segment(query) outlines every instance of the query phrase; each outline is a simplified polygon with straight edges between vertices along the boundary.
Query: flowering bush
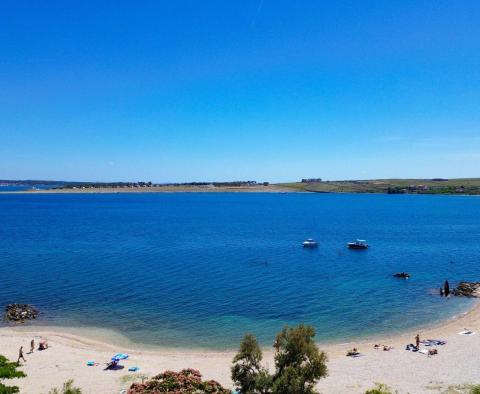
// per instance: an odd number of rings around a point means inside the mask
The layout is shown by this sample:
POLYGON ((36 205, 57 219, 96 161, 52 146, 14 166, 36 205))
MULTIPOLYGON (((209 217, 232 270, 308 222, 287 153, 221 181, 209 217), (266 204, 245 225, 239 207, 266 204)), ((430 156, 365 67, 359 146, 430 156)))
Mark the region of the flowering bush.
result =
POLYGON ((190 369, 185 369, 179 372, 166 371, 153 377, 152 379, 143 383, 133 383, 128 391, 128 394, 157 394, 161 393, 178 394, 200 394, 204 393, 215 394, 228 394, 231 392, 224 388, 217 382, 213 380, 207 381, 202 381, 202 376, 198 370, 190 369))

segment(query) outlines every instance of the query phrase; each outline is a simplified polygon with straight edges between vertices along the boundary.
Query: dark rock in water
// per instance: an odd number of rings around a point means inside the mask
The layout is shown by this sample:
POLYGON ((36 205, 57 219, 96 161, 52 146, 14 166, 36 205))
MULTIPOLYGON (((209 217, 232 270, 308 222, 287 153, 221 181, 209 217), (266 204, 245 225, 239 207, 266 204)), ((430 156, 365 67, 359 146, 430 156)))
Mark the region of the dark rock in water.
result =
POLYGON ((5 319, 9 321, 22 323, 26 320, 33 319, 37 318, 39 314, 38 310, 31 306, 27 304, 11 304, 6 307, 5 319))
POLYGON ((410 276, 410 274, 406 272, 402 272, 400 273, 396 273, 393 275, 394 277, 408 279, 410 276))
POLYGON ((454 295, 462 297, 475 297, 480 298, 480 282, 460 282, 458 286, 450 292, 454 295))

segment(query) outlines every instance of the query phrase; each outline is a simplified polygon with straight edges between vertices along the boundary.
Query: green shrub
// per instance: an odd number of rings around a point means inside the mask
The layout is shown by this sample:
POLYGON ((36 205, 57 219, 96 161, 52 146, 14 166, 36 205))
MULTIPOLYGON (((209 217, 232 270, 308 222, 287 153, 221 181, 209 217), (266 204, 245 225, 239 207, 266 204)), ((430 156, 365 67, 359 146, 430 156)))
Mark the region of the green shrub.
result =
MULTIPOLYGON (((18 367, 17 363, 11 362, 5 357, 0 355, 0 379, 4 379, 21 378, 27 376, 21 371, 17 371, 17 367, 18 367)), ((12 394, 20 392, 18 386, 7 386, 1 383, 0 384, 0 394, 12 394)))
POLYGON ((62 388, 60 392, 59 389, 55 388, 50 391, 49 394, 82 394, 80 389, 76 387, 73 386, 73 380, 68 380, 68 381, 64 383, 62 388))
POLYGON ((376 383, 376 384, 375 388, 367 390, 365 393, 366 394, 393 394, 389 387, 387 385, 379 383, 376 383))
POLYGON ((470 388, 469 394, 480 394, 480 385, 475 385, 470 388))
POLYGON ((212 380, 206 381, 202 381, 202 376, 199 371, 191 369, 185 369, 179 372, 166 371, 153 377, 152 379, 142 383, 133 383, 128 390, 128 394, 166 393, 187 393, 191 394, 195 393, 222 394, 229 394, 232 392, 224 388, 217 382, 212 380))

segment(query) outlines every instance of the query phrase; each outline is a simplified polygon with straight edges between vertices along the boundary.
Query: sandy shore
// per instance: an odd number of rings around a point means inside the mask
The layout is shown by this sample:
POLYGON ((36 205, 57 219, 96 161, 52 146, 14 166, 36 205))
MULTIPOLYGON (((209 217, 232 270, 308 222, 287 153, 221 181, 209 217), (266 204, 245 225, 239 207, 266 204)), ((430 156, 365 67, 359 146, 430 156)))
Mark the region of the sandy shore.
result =
MULTIPOLYGON (((34 327, 20 328, 0 328, 0 353, 13 360, 17 358, 19 345, 23 345, 27 353, 32 337, 38 342, 40 338, 46 338, 51 346, 48 350, 25 355, 27 360, 22 367, 28 377, 15 381, 23 393, 33 394, 46 393, 54 386, 61 386, 62 382, 72 378, 84 393, 107 394, 119 393, 142 375, 151 376, 167 369, 178 370, 188 367, 199 369, 205 378, 217 380, 228 387, 233 387, 230 378, 230 364, 235 351, 217 351, 157 349, 151 351, 141 350, 133 346, 123 347, 52 329, 34 331, 34 327), (116 371, 104 371, 102 366, 115 352, 127 352, 131 357, 124 362, 125 369, 116 371), (130 366, 138 366, 140 370, 138 374, 127 372, 130 366), (85 366, 88 359, 102 364, 94 367, 85 366)), ((471 311, 437 327, 420 331, 421 338, 440 339, 448 340, 446 345, 437 347, 439 354, 431 357, 405 350, 405 345, 414 342, 414 332, 361 342, 330 345, 322 343, 321 348, 329 354, 329 376, 318 384, 319 391, 326 394, 362 393, 376 382, 383 382, 402 393, 441 393, 456 386, 472 383, 480 383, 480 369, 477 364, 480 347, 480 307, 478 303, 471 311), (354 346, 358 348, 363 357, 351 358, 345 356, 345 351, 354 346), (372 347, 376 343, 384 344, 395 347, 390 351, 376 350, 372 347), (469 336, 457 334, 465 328, 473 330, 477 333, 469 336)), ((273 368, 273 352, 267 348, 264 353, 266 365, 273 368)), ((447 391, 453 393, 462 391, 447 391)))

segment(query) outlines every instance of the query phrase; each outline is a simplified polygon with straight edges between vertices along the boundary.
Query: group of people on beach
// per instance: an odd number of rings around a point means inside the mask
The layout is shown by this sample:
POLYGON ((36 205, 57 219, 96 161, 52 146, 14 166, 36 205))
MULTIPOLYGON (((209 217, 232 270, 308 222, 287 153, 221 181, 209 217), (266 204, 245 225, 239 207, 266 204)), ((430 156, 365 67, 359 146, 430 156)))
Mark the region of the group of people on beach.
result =
MULTIPOLYGON (((24 363, 25 362, 27 361, 24 356, 23 348, 23 344, 19 349, 19 353, 17 361, 17 365, 20 365, 20 361, 21 359, 24 363)), ((45 340, 41 340, 39 343, 38 350, 40 351, 48 349, 48 342, 45 340)), ((33 338, 30 343, 30 352, 26 354, 31 354, 34 352, 35 348, 35 341, 33 338)))
POLYGON ((445 340, 429 339, 421 341, 418 333, 415 338, 415 345, 413 344, 409 344, 406 346, 406 350, 417 352, 428 355, 428 356, 437 355, 439 351, 435 348, 423 349, 420 348, 421 343, 422 344, 427 347, 443 345, 447 344, 445 340))
POLYGON ((393 347, 391 346, 375 344, 374 347, 374 349, 379 350, 377 349, 383 348, 384 351, 389 351, 393 349, 393 347))
MULTIPOLYGON (((426 354, 429 356, 438 354, 438 350, 434 348, 435 349, 420 349, 420 345, 423 344, 426 346, 430 346, 445 345, 447 341, 441 340, 434 340, 430 339, 421 341, 419 333, 415 337, 415 344, 408 344, 405 349, 426 354)), ((376 344, 374 346, 375 351, 383 348, 384 351, 389 351, 395 349, 392 346, 376 344)), ((362 355, 357 348, 352 348, 354 349, 348 351, 346 355, 352 357, 358 357, 362 355)))

